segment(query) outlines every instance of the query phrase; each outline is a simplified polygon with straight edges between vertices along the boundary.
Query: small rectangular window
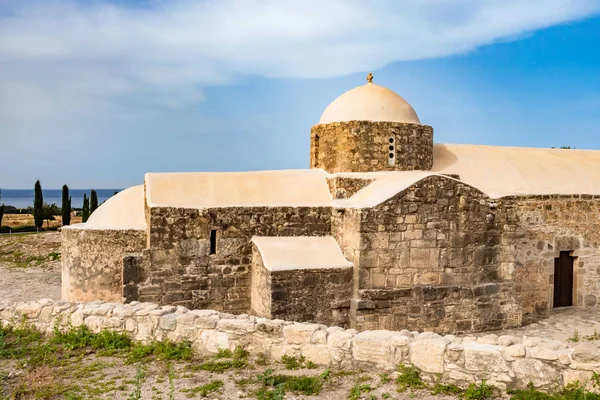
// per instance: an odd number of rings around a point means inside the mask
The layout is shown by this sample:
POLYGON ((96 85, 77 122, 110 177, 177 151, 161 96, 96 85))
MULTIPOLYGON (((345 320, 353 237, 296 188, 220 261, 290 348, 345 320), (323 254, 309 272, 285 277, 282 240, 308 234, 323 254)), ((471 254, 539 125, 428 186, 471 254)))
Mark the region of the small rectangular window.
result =
POLYGON ((216 254, 216 235, 217 231, 213 229, 210 234, 210 254, 216 254))

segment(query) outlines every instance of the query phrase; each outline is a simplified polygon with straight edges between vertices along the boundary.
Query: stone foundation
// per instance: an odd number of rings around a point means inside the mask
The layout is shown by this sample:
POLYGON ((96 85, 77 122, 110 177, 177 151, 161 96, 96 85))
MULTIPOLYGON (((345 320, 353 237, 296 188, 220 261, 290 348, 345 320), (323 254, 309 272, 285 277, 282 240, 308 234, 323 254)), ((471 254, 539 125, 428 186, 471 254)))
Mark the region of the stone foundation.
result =
POLYGON ((5 323, 28 323, 49 334, 57 323, 60 327, 86 325, 96 332, 106 329, 128 333, 133 339, 145 342, 168 339, 174 341, 189 340, 198 355, 211 355, 223 348, 234 349, 238 344, 254 354, 263 353, 277 361, 283 355, 304 356, 322 367, 343 368, 367 368, 392 371, 399 364, 412 364, 423 371, 424 378, 432 382, 443 382, 464 385, 484 379, 490 384, 500 388, 525 388, 531 381, 536 388, 554 389, 574 381, 587 382, 594 372, 600 370, 600 350, 596 344, 589 342, 574 344, 534 337, 502 336, 490 335, 477 338, 471 337, 441 336, 432 332, 386 331, 366 331, 358 333, 354 330, 315 324, 289 322, 242 315, 236 316, 211 310, 189 310, 183 307, 165 306, 150 303, 112 304, 99 301, 88 303, 71 303, 46 299, 35 302, 25 302, 7 305, 0 303, 0 322, 5 323))

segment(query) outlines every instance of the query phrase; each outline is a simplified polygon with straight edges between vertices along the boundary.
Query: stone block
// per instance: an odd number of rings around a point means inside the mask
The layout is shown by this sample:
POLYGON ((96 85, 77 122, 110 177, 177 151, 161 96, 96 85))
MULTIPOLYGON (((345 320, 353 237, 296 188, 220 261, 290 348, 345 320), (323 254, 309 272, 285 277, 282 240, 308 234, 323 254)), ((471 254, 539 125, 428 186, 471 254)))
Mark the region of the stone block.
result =
POLYGON ((314 324, 304 324, 296 323, 296 324, 284 326, 283 331, 283 335, 286 341, 291 344, 302 344, 309 343, 313 335, 317 330, 321 329, 322 325, 314 324))
POLYGON ((410 357, 410 362, 423 371, 429 373, 444 373, 444 354, 448 341, 443 338, 435 338, 433 339, 426 339, 413 342, 409 345, 410 357))
POLYGON ((554 350, 542 347, 534 347, 530 348, 530 356, 533 358, 543 360, 551 361, 558 360, 558 353, 554 350))
POLYGON ((524 357, 526 354, 526 350, 524 345, 520 344, 516 344, 508 347, 504 348, 504 354, 509 357, 519 358, 520 357, 524 357))
POLYGON ((540 387, 557 382, 560 377, 559 372, 554 368, 537 359, 521 358, 512 362, 512 369, 517 380, 521 387, 525 387, 531 381, 535 387, 540 387))
POLYGON ((320 366, 327 367, 329 366, 331 361, 330 357, 329 350, 326 345, 320 344, 307 344, 302 346, 301 351, 302 355, 306 357, 306 359, 311 361, 315 363, 320 366))
POLYGON ((208 330, 201 333, 200 339, 204 345, 207 350, 212 353, 217 353, 219 349, 229 349, 229 338, 227 334, 223 332, 215 331, 212 330, 208 331, 208 330))
POLYGON ((159 320, 159 325, 160 329, 166 330, 169 331, 174 331, 177 326, 177 315, 173 314, 169 314, 167 315, 163 315, 159 320))
POLYGON ((470 371, 491 372, 507 372, 509 369, 501 353, 502 347, 474 342, 473 342, 463 344, 463 350, 465 361, 465 369, 470 371))
POLYGON ((247 319, 220 319, 217 324, 217 329, 230 333, 238 333, 242 334, 254 332, 255 330, 255 323, 247 319))
POLYGON ((200 329, 215 329, 219 321, 219 316, 217 315, 207 315, 205 316, 199 316, 195 319, 194 320, 194 327, 200 329))
POLYGON ((597 346, 591 343, 581 343, 576 346, 573 351, 571 355, 572 360, 581 363, 596 363, 600 362, 600 352, 597 346))
POLYGON ((354 360, 358 362, 364 362, 382 365, 388 364, 391 360, 392 354, 390 347, 390 341, 393 336, 399 335, 395 332, 382 330, 378 330, 374 331, 365 331, 355 335, 352 341, 352 351, 354 360))

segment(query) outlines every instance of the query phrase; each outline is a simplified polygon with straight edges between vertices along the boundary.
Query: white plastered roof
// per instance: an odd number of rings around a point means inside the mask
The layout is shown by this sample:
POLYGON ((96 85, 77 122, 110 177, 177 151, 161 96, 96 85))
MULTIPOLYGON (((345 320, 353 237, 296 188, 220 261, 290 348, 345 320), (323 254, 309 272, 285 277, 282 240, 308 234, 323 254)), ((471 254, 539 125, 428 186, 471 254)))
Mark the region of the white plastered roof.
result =
POLYGON ((342 252, 334 238, 330 236, 320 237, 263 237, 256 236, 251 239, 257 247, 261 255, 265 268, 271 271, 281 271, 305 269, 351 268, 353 264, 346 260, 342 252))
POLYGON ((410 104, 400 96, 393 91, 382 86, 371 83, 368 83, 350 90, 341 95, 332 102, 325 110, 320 119, 319 124, 326 124, 336 122, 343 122, 356 120, 365 121, 383 121, 394 122, 415 123, 420 124, 420 121, 416 113, 410 104))
POLYGON ((578 194, 600 194, 600 150, 581 150, 471 145, 447 144, 434 144, 434 164, 431 172, 447 174, 458 174, 463 182, 477 188, 493 198, 514 195, 578 194))
POLYGON ((252 206, 303 206, 314 207, 331 205, 332 199, 326 180, 327 173, 318 169, 305 170, 288 170, 241 172, 166 173, 146 173, 146 193, 148 205, 152 207, 162 206, 192 208, 202 208, 252 206))
POLYGON ((123 229, 142 230, 146 229, 146 224, 144 210, 144 189, 143 185, 137 185, 124 190, 111 197, 92 213, 87 222, 83 224, 73 225, 77 228, 92 229, 123 229))

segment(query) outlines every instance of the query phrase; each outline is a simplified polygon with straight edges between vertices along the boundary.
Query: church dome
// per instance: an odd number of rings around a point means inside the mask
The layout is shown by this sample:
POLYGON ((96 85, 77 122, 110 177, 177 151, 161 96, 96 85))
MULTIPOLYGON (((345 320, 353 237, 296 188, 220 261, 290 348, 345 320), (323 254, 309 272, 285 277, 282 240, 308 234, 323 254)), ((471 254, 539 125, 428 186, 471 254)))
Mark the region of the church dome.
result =
POLYGON ((420 121, 414 109, 400 96, 393 91, 382 86, 371 83, 373 75, 369 74, 368 83, 350 90, 341 95, 330 104, 323 113, 318 124, 326 124, 335 122, 358 121, 382 121, 391 122, 414 123, 420 124, 420 121))

